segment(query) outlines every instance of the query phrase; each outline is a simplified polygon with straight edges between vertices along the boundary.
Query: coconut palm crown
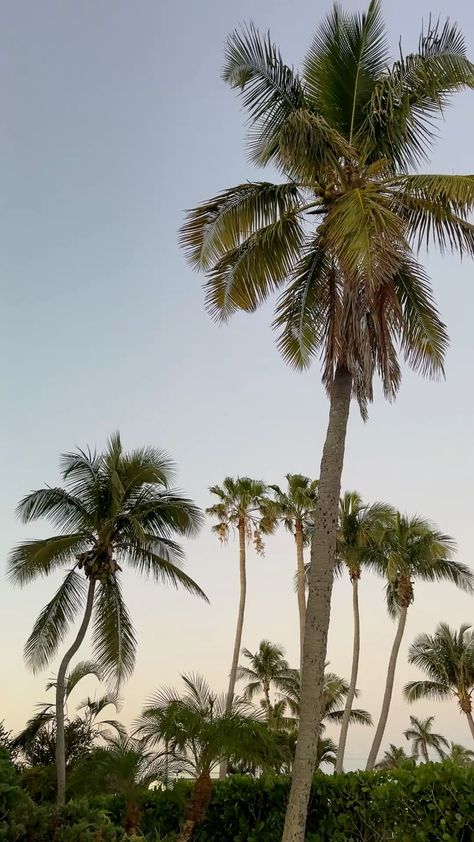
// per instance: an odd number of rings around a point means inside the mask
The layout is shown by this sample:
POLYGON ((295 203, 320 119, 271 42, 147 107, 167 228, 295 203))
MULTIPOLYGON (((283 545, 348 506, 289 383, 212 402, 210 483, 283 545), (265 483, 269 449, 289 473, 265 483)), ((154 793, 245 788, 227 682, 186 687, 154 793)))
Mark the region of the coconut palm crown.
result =
POLYGON ((429 279, 413 252, 418 246, 435 244, 442 250, 474 253, 474 233, 468 218, 474 203, 474 178, 470 175, 411 174, 412 170, 426 160, 435 135, 433 125, 454 92, 474 84, 474 70, 466 55, 463 36, 455 24, 431 25, 421 34, 417 53, 403 54, 392 65, 378 0, 372 0, 365 15, 346 14, 336 5, 317 32, 299 73, 285 63, 269 34, 263 35, 252 25, 229 35, 222 77, 239 91, 249 118, 249 152, 252 163, 262 167, 270 165, 282 174, 283 182, 251 181, 227 189, 189 212, 180 237, 192 266, 206 273, 206 305, 213 318, 226 321, 236 310, 253 311, 275 291, 280 291, 274 322, 282 355, 294 366, 305 367, 314 356, 322 356, 324 382, 329 389, 338 366, 350 371, 361 407, 372 398, 372 377, 379 372, 386 395, 392 398, 400 384, 399 347, 411 367, 433 376, 442 373, 447 334, 434 306, 429 279))

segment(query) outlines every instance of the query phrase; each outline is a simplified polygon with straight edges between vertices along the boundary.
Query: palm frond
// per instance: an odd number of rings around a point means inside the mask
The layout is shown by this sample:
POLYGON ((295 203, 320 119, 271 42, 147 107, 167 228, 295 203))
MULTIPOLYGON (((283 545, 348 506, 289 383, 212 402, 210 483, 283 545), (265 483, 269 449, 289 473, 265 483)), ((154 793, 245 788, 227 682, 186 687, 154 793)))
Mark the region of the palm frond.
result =
POLYGON ((406 258, 396 273, 393 280, 402 313, 401 346, 406 360, 411 367, 427 376, 436 377, 444 374, 444 358, 449 342, 446 327, 439 317, 435 304, 429 279, 422 266, 413 259, 406 258))
POLYGON ((117 577, 104 583, 98 582, 94 607, 94 619, 92 640, 93 644, 94 655, 102 670, 105 678, 114 679, 117 686, 132 673, 135 661, 136 639, 133 625, 123 598, 119 581, 117 577))
POLYGON ((412 702, 427 698, 437 701, 442 701, 450 697, 452 693, 449 687, 439 682, 423 680, 413 681, 407 683, 404 688, 404 695, 408 702, 412 702))
POLYGON ((468 220, 474 206, 474 175, 430 175, 410 175, 400 176, 391 182, 398 188, 392 195, 393 205, 401 215, 405 218, 410 236, 416 243, 418 247, 436 245, 442 253, 447 249, 463 254, 474 255, 474 227, 468 220))
POLYGON ((45 576, 67 563, 74 563, 76 554, 85 549, 88 544, 88 538, 82 533, 74 533, 69 535, 58 535, 47 538, 28 541, 18 545, 11 551, 8 560, 8 577, 16 584, 23 586, 39 576, 45 576))
POLYGON ((47 605, 42 610, 25 645, 24 654, 26 663, 35 672, 45 667, 57 651, 60 644, 66 635, 72 622, 85 602, 85 579, 72 568, 66 576, 56 593, 47 605))
POLYGON ((264 165, 275 159, 278 149, 280 130, 290 114, 304 103, 304 93, 299 78, 292 68, 284 64, 279 50, 272 42, 269 33, 262 35, 255 26, 251 25, 240 31, 234 31, 227 40, 223 78, 231 87, 240 89, 244 107, 248 111, 250 128, 248 143, 251 160, 260 165, 264 165))
POLYGON ((278 300, 273 327, 279 331, 277 346, 285 360, 294 368, 306 368, 318 351, 323 338, 331 328, 331 318, 334 314, 329 273, 330 261, 320 241, 316 240, 301 256, 294 268, 291 283, 278 300))
POLYGON ((388 47, 381 12, 381 6, 378 0, 371 0, 366 14, 344 13, 338 5, 334 6, 320 26, 305 60, 303 76, 306 91, 317 111, 323 115, 330 125, 337 127, 351 143, 376 84, 388 62, 388 47))
POLYGON ((448 20, 442 27, 440 22, 429 22, 428 30, 421 34, 418 52, 404 56, 403 52, 393 67, 381 75, 372 93, 360 132, 367 144, 369 157, 387 157, 402 171, 425 160, 436 136, 434 121, 443 115, 452 95, 467 87, 474 87, 474 66, 467 58, 463 38, 456 24, 451 24, 448 20))
POLYGON ((187 213, 186 220, 180 231, 180 242, 191 265, 199 269, 209 269, 229 251, 236 249, 250 236, 260 229, 270 225, 274 225, 287 215, 296 212, 303 203, 303 198, 298 185, 292 182, 280 184, 273 184, 269 182, 249 182, 232 187, 187 213))
MULTIPOLYGON (((192 594, 209 602, 208 598, 196 582, 183 571, 178 565, 179 559, 172 561, 163 554, 159 555, 146 544, 141 545, 137 541, 136 545, 129 545, 125 551, 127 560, 130 565, 144 575, 153 577, 156 581, 171 585, 176 588, 180 586, 192 594)), ((162 541, 159 550, 168 549, 162 541)))
MULTIPOLYGON (((351 724, 366 726, 372 726, 373 724, 372 716, 369 712, 362 709, 351 709, 350 720, 349 720, 351 724)), ((325 714, 324 719, 328 722, 340 724, 342 722, 344 714, 344 710, 337 710, 325 714)))
POLYGON ((252 312, 286 281, 291 272, 304 240, 303 224, 295 212, 290 210, 276 222, 270 223, 252 234, 238 246, 228 251, 212 268, 208 273, 205 285, 205 305, 212 317, 219 321, 225 321, 239 309, 252 312))
POLYGON ((66 679, 65 688, 65 696, 67 699, 79 682, 84 678, 90 676, 94 676, 99 681, 103 681, 103 675, 102 670, 99 664, 90 660, 84 660, 77 663, 69 672, 66 679))
POLYGON ((23 523, 27 523, 39 518, 46 517, 54 526, 59 527, 64 531, 83 532, 88 526, 93 527, 91 514, 82 503, 80 499, 69 493, 65 489, 58 487, 48 487, 28 493, 19 503, 16 510, 17 515, 23 523))

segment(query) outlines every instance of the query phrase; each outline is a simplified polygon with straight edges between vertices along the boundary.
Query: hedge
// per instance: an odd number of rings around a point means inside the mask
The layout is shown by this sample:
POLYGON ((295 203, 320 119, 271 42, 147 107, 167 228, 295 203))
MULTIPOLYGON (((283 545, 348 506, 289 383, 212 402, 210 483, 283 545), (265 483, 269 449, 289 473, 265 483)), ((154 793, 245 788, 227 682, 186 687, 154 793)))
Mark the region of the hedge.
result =
MULTIPOLYGON (((307 842, 474 842, 474 769, 465 769, 447 762, 422 765, 414 769, 385 772, 359 772, 336 776, 316 775, 313 784, 307 827, 307 842)), ((125 799, 115 796, 99 796, 88 801, 72 801, 61 810, 35 805, 20 787, 14 770, 0 751, 0 842, 123 842, 130 841, 121 827, 126 808, 125 799)), ((196 832, 193 842, 279 842, 290 782, 284 777, 255 779, 243 776, 233 776, 225 781, 216 781, 206 820, 196 832)), ((172 839, 179 827, 191 789, 190 783, 179 782, 169 791, 144 791, 136 797, 142 818, 141 833, 150 840, 172 839)))
MULTIPOLYGON (((437 842, 474 842, 474 769, 464 769, 449 763, 432 763, 410 770, 399 770, 391 772, 359 772, 336 776, 315 775, 307 823, 307 842, 437 842)), ((213 796, 206 819, 195 834, 194 842, 278 842, 282 830, 289 783, 287 778, 255 779, 243 776, 234 776, 226 781, 216 781, 213 796)), ((171 790, 148 792, 141 797, 139 802, 143 817, 141 831, 151 839, 162 838, 177 832, 190 786, 183 785, 171 790)), ((123 800, 105 796, 100 802, 101 808, 108 811, 115 822, 120 823, 124 808, 123 800)))

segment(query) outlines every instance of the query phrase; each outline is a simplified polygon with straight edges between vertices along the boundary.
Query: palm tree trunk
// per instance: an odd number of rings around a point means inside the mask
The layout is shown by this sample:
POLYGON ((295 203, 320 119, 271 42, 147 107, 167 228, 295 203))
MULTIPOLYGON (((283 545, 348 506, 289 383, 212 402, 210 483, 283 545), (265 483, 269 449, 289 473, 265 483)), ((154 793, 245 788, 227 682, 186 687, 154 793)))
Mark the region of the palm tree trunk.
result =
POLYGON ((335 771, 340 774, 343 770, 343 765, 346 743, 352 708, 356 690, 359 664, 360 650, 360 618, 358 592, 359 579, 355 575, 352 580, 353 623, 354 624, 353 641, 353 649, 352 664, 349 689, 346 699, 337 753, 335 771))
POLYGON ((70 662, 80 647, 84 639, 92 614, 96 581, 92 577, 89 582, 85 611, 81 625, 74 641, 63 657, 58 672, 56 686, 56 762, 57 784, 57 806, 63 806, 65 802, 65 777, 66 773, 65 754, 64 710, 65 694, 65 677, 70 662))
POLYGON ((177 840, 177 842, 189 842, 197 825, 199 825, 203 820, 212 796, 212 792, 213 784, 209 774, 203 773, 196 781, 194 785, 190 803, 186 813, 186 817, 182 828, 177 840))
MULTIPOLYGON (((245 520, 241 518, 238 525, 239 545, 240 594, 237 623, 234 646, 226 703, 226 713, 230 714, 232 707, 239 659, 242 641, 242 636, 246 598, 246 539, 245 520)), ((220 764, 219 775, 220 779, 225 778, 228 764, 226 759, 220 764)))
POLYGON ((466 714, 466 718, 467 718, 472 737, 473 737, 474 740, 474 722, 473 718, 472 713, 471 711, 467 711, 466 714))
POLYGON ((303 527, 301 523, 297 521, 295 529, 296 555, 297 559, 297 593, 299 616, 300 642, 300 670, 302 670, 306 612, 306 596, 305 577, 304 562, 303 539, 303 527))
POLYGON ((428 763, 429 761, 429 757, 427 749, 427 746, 425 742, 423 742, 421 748, 421 750, 425 763, 428 763))
POLYGON ((322 697, 336 547, 336 534, 342 471, 352 386, 352 376, 340 366, 336 372, 331 391, 329 419, 319 475, 318 497, 315 513, 315 525, 311 546, 311 561, 303 653, 303 664, 301 681, 300 719, 289 801, 287 809, 282 842, 304 842, 308 803, 316 760, 319 724, 322 716, 322 697))
POLYGON ((379 720, 366 766, 367 771, 373 769, 379 752, 385 729, 391 702, 396 665, 400 647, 405 628, 408 608, 406 605, 400 608, 400 612, 398 626, 393 644, 388 667, 385 691, 379 720))

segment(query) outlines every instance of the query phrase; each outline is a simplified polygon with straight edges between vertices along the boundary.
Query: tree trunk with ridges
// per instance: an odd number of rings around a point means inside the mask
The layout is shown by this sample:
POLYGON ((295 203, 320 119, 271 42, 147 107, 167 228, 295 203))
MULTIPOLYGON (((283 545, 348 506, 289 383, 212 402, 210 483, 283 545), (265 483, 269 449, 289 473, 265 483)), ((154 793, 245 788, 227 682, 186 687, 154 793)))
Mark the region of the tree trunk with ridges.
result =
POLYGON ((66 777, 65 760, 64 708, 65 702, 65 678, 70 662, 79 649, 84 639, 91 618, 93 607, 96 580, 90 578, 89 583, 85 610, 82 622, 75 640, 64 656, 59 667, 56 685, 56 762, 57 784, 57 806, 63 806, 65 802, 65 781, 66 777))
MULTIPOLYGON (((229 679, 228 690, 226 700, 226 714, 231 712, 235 688, 238 665, 241 647, 246 598, 246 526, 243 516, 239 522, 238 526, 239 546, 239 565, 240 593, 237 623, 233 654, 229 679)), ((226 778, 228 762, 224 761, 220 764, 219 775, 221 779, 226 778)))
POLYGON ((208 774, 202 774, 196 781, 194 785, 191 798, 184 823, 176 842, 189 842, 192 838, 195 828, 203 821, 212 796, 213 782, 208 774))
POLYGON ((304 842, 307 811, 316 759, 319 726, 322 716, 323 686, 335 558, 338 511, 347 426, 351 399, 352 377, 344 368, 338 368, 331 390, 329 419, 319 475, 318 498, 315 511, 315 526, 312 538, 308 601, 307 602, 301 685, 300 720, 290 795, 286 816, 282 842, 304 842))
POLYGON ((408 605, 401 605, 399 619, 395 638, 393 644, 388 667, 385 691, 379 720, 373 742, 368 759, 366 769, 373 770, 379 752, 387 721, 391 702, 396 666, 400 647, 405 628, 407 615, 408 605))
POLYGON ((352 583, 353 619, 354 628, 353 637, 353 650, 351 674, 348 694, 346 699, 337 753, 335 772, 339 773, 343 771, 343 764, 349 725, 353 702, 355 697, 358 673, 360 652, 360 619, 358 589, 359 580, 358 576, 353 576, 352 583))
POLYGON ((296 556, 297 556, 297 593, 299 617, 300 643, 300 670, 302 669, 303 653, 306 614, 306 589, 304 563, 304 551, 303 528, 303 524, 297 521, 295 528, 296 556))

